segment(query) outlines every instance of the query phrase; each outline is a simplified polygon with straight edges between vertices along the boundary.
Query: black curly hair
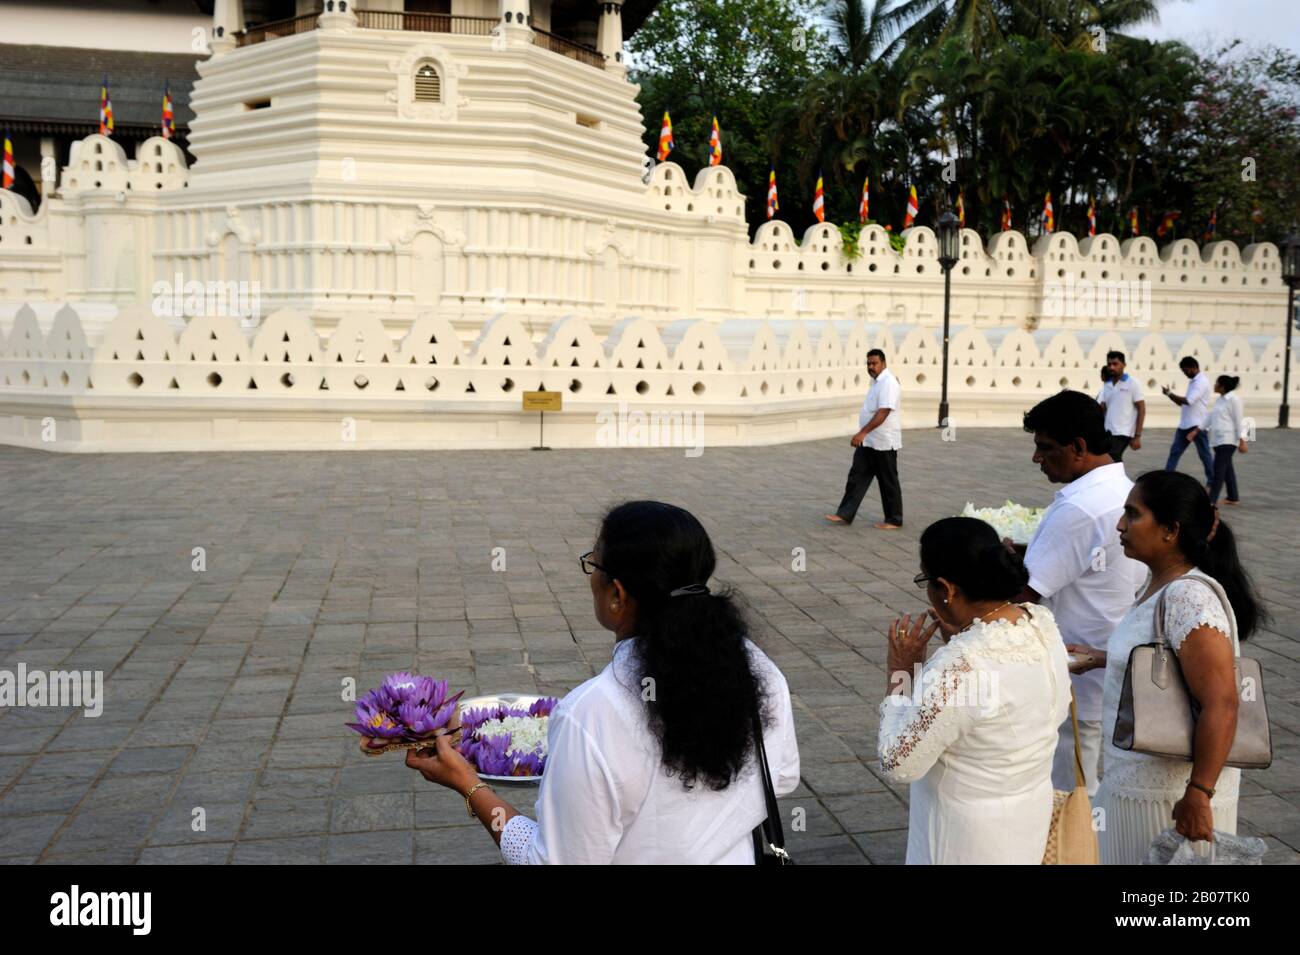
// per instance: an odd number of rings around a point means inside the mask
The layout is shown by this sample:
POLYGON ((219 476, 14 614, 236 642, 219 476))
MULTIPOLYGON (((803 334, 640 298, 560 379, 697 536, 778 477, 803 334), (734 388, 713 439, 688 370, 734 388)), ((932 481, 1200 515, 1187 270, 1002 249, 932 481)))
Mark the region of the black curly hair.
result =
POLYGON ((742 771, 754 750, 753 718, 756 708, 765 723, 765 688, 744 643, 748 629, 743 613, 729 591, 671 596, 672 590, 709 581, 717 563, 709 536, 698 520, 684 509, 656 501, 629 501, 612 508, 602 520, 598 543, 605 575, 620 582, 637 605, 632 645, 638 693, 649 676, 656 692, 646 703, 649 726, 660 745, 665 772, 679 777, 687 790, 701 783, 714 790, 724 790, 742 771))

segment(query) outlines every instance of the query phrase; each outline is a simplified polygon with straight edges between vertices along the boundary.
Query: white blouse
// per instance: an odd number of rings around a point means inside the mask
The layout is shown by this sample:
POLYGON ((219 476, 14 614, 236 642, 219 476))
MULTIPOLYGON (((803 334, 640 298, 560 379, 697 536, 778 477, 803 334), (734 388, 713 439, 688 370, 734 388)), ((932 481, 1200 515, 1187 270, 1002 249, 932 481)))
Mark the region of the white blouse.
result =
POLYGON ((1237 445, 1243 435, 1244 412, 1241 400, 1234 391, 1219 396, 1211 411, 1208 422, 1209 440, 1212 447, 1227 445, 1237 445))
MULTIPOLYGON (((548 760, 536 804, 537 821, 520 814, 510 819, 501 835, 501 854, 508 864, 755 864, 751 832, 768 814, 754 759, 726 789, 717 792, 700 782, 687 791, 678 777, 664 773, 659 747, 648 726, 645 703, 632 664, 632 639, 616 644, 613 660, 602 672, 565 695, 549 717, 548 760)), ((798 786, 800 765, 788 685, 778 668, 754 644, 745 642, 766 687, 773 724, 764 728, 766 750, 776 795, 788 794, 798 786)))
MULTIPOLYGON (((1194 763, 1115 748, 1113 744, 1115 722, 1130 653, 1137 646, 1155 642, 1154 613, 1158 598, 1158 592, 1133 607, 1117 627, 1108 644, 1104 686, 1103 761, 1105 784, 1109 792, 1132 799, 1148 801, 1177 801, 1183 797, 1194 763)), ((1210 587, 1192 580, 1178 579, 1165 586, 1165 637, 1176 654, 1188 633, 1200 627, 1210 627, 1232 640, 1235 618, 1230 623, 1231 607, 1226 607, 1210 587)), ((1237 798, 1241 770, 1225 767, 1220 774, 1212 807, 1237 798)), ((1233 639, 1234 656, 1240 656, 1239 643, 1233 639)), ((1204 573, 1194 569, 1192 576, 1204 578, 1204 573)))
POLYGON ((889 696, 881 703, 878 748, 883 773, 892 781, 910 783, 907 864, 1042 864, 1054 798, 1050 775, 1061 723, 1069 716, 1070 686, 1066 651, 1050 609, 1025 604, 1026 616, 1017 621, 975 622, 933 653, 923 666, 920 687, 907 696, 889 696))

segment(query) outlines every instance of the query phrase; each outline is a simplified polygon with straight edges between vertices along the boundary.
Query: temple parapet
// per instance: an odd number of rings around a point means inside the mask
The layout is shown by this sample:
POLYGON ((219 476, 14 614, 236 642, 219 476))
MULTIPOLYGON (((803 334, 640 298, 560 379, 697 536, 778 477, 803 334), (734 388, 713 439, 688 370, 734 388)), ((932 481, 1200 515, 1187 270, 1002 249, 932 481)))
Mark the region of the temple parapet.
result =
MULTIPOLYGON (((523 447, 534 434, 535 419, 519 410, 522 391, 561 391, 566 409, 547 418, 547 439, 557 446, 597 447, 596 416, 639 409, 647 414, 698 414, 705 423, 705 444, 767 443, 841 435, 850 430, 868 381, 866 350, 881 347, 904 388, 907 426, 932 426, 939 393, 941 342, 937 330, 877 320, 681 320, 663 326, 644 318, 626 318, 603 336, 577 315, 554 322, 535 342, 526 318, 503 313, 484 325, 475 339, 464 341, 445 318, 426 314, 400 330, 373 314, 356 313, 324 332, 303 312, 279 309, 253 329, 231 316, 205 316, 178 323, 137 307, 124 307, 112 321, 89 336, 74 306, 62 307, 47 321, 26 305, 0 326, 0 442, 64 451, 372 447, 523 447)), ((955 426, 1017 424, 1026 407, 1064 387, 1095 394, 1107 350, 1122 349, 1149 395, 1178 382, 1177 359, 1193 354, 1211 374, 1237 374, 1248 414, 1270 422, 1281 388, 1282 337, 1125 330, 1092 331, 957 327, 951 339, 950 392, 955 426)), ((1155 400, 1148 402, 1149 426, 1173 426, 1178 409, 1155 400)))

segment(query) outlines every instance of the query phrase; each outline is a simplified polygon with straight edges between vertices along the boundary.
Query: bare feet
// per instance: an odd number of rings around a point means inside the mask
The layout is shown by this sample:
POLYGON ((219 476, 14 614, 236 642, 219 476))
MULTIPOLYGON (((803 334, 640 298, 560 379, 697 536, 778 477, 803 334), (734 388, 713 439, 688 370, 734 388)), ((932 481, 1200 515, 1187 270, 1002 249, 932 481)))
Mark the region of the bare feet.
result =
POLYGON ((825 516, 825 520, 831 523, 845 525, 849 523, 842 518, 837 514, 829 514, 825 516))
POLYGON ((1225 499, 1222 503, 1226 505, 1233 506, 1240 505, 1241 501, 1239 500, 1229 500, 1225 499))
POLYGON ((900 530, 902 525, 882 522, 874 525, 875 529, 886 530, 900 530))

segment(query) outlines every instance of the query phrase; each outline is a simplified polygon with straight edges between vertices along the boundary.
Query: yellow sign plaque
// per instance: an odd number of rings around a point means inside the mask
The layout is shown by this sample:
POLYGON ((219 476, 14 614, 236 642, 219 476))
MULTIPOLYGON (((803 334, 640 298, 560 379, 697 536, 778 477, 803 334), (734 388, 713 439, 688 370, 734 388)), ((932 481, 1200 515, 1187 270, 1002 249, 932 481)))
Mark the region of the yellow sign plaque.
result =
POLYGON ((562 391, 524 391, 522 395, 522 410, 526 412, 534 411, 539 412, 562 412, 562 391))

